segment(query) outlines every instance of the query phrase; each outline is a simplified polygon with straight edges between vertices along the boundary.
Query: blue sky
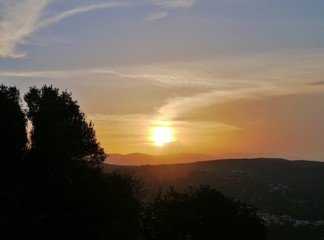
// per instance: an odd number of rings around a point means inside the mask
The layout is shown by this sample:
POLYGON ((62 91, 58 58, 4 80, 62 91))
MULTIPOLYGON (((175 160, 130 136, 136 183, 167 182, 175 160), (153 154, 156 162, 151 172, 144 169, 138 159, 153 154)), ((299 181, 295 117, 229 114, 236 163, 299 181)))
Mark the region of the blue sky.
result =
POLYGON ((147 61, 157 58, 175 59, 220 54, 232 54, 243 52, 277 51, 291 49, 300 49, 319 48, 323 47, 324 38, 323 27, 323 1, 307 1, 243 0, 197 0, 159 1, 149 0, 119 1, 115 2, 107 1, 83 1, 15 0, 9 1, 1 0, 2 34, 5 38, 1 42, 1 52, 2 58, 18 58, 23 57, 50 61, 47 54, 54 54, 53 65, 60 61, 56 60, 67 51, 76 66, 80 56, 88 59, 78 64, 90 66, 94 59, 98 59, 98 54, 110 63, 115 64, 133 62, 137 64, 140 57, 147 61))
POLYGON ((9 85, 16 85, 24 94, 30 86, 49 84, 72 92, 89 118, 94 121, 99 139, 108 152, 141 152, 158 154, 177 152, 202 152, 217 155, 230 152, 246 155, 262 155, 323 160, 324 114, 322 107, 324 100, 324 1, 320 0, 137 0, 130 1, 47 0, 0 0, 0 82, 9 85), (167 124, 173 131, 173 143, 161 148, 153 145, 150 137, 153 127, 167 124))

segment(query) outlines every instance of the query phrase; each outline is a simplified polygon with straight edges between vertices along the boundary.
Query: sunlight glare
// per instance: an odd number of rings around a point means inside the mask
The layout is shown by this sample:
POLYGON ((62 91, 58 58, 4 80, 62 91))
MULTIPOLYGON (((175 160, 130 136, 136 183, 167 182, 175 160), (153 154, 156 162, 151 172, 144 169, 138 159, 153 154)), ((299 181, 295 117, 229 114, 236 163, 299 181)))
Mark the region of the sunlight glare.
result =
POLYGON ((152 138, 156 145, 161 146, 172 141, 171 131, 170 128, 166 127, 155 127, 153 131, 153 135, 152 138))

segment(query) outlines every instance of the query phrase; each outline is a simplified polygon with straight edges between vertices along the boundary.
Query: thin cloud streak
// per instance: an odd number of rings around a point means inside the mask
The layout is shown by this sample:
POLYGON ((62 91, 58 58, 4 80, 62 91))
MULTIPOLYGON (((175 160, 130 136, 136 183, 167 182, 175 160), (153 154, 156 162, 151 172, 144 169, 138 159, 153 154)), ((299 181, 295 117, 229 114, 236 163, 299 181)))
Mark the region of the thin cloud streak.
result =
POLYGON ((158 5, 168 8, 185 8, 193 6, 196 2, 196 0, 154 0, 154 2, 158 5))
MULTIPOLYGON (((155 106, 156 112, 154 112, 162 118, 171 119, 176 119, 189 111, 193 111, 211 104, 217 104, 240 99, 256 99, 266 97, 274 97, 284 95, 307 93, 324 92, 322 81, 314 85, 313 79, 321 79, 323 75, 323 64, 324 54, 318 52, 306 54, 301 53, 295 54, 290 58, 285 55, 264 54, 257 56, 246 56, 236 57, 232 59, 223 59, 219 61, 212 59, 196 62, 188 62, 135 66, 107 68, 80 69, 59 71, 23 72, 0 72, 0 76, 10 78, 32 78, 61 79, 73 81, 84 81, 81 79, 101 79, 102 86, 114 87, 118 88, 120 80, 124 80, 135 82, 140 89, 149 86, 153 89, 162 87, 166 92, 159 97, 163 98, 158 106, 155 106), (178 89, 182 89, 182 94, 167 94, 167 92, 174 92, 179 93, 178 89), (183 90, 185 89, 191 89, 186 95, 183 90)), ((145 95, 138 93, 145 98, 145 95)))
MULTIPOLYGON (((111 8, 126 7, 134 4, 130 2, 109 2, 84 6, 80 6, 72 9, 66 10, 53 16, 44 16, 50 5, 54 4, 54 1, 48 0, 27 0, 23 1, 13 0, 2 0, 0 3, 0 58, 22 58, 26 56, 26 52, 17 50, 18 46, 26 43, 26 40, 35 32, 57 23, 67 18, 83 13, 100 9, 111 8)), ((187 8, 193 6, 197 0, 156 0, 150 1, 156 5, 171 9, 180 8, 187 8)), ((157 20, 165 17, 170 14, 167 12, 156 12, 150 14, 143 20, 148 22, 157 20)))
POLYGON ((310 85, 324 85, 324 80, 320 81, 318 81, 310 83, 310 85))
POLYGON ((55 16, 42 20, 39 24, 35 26, 35 29, 40 29, 59 22, 64 19, 70 17, 83 13, 95 10, 107 8, 123 7, 128 6, 131 4, 129 3, 109 2, 110 3, 105 3, 78 7, 61 13, 55 16))
POLYGON ((148 22, 150 22, 158 20, 163 18, 169 15, 169 13, 167 12, 154 12, 156 13, 151 13, 143 19, 143 21, 148 22))
POLYGON ((314 84, 314 79, 320 79, 316 82, 322 83, 324 62, 324 53, 317 50, 310 53, 299 52, 299 53, 276 54, 272 53, 257 55, 250 55, 236 56, 232 58, 212 59, 204 59, 193 61, 185 61, 166 63, 149 64, 134 66, 123 66, 92 68, 72 69, 53 71, 0 71, 0 76, 7 77, 46 77, 63 78, 68 79, 73 76, 94 75, 110 78, 121 78, 134 80, 145 80, 146 82, 157 83, 162 86, 173 87, 180 87, 187 86, 198 87, 209 92, 213 90, 225 90, 248 89, 262 87, 271 89, 273 86, 277 86, 289 89, 289 88, 314 84))
POLYGON ((25 43, 25 39, 34 32, 35 26, 40 19, 44 10, 50 1, 46 0, 25 0, 24 2, 15 0, 3 0, 0 4, 0 14, 1 18, 0 23, 0 57, 5 58, 5 57, 16 58, 24 57, 26 53, 21 52, 16 49, 17 45, 25 43))
POLYGON ((1 35, 0 44, 0 57, 5 58, 21 58, 26 56, 27 53, 17 50, 17 46, 25 43, 27 38, 35 32, 48 26, 59 22, 66 18, 74 16, 83 13, 99 9, 130 6, 130 3, 113 2, 83 6, 68 10, 51 17, 44 18, 44 13, 47 8, 54 1, 46 0, 27 0, 23 1, 11 0, 3 0, 0 4, 0 37, 1 35))

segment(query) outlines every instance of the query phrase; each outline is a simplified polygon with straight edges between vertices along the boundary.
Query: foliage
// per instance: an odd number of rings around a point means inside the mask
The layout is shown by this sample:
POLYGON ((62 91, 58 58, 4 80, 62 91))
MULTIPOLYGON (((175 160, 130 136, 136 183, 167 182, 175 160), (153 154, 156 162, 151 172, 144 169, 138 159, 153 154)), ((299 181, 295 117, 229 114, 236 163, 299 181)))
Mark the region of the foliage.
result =
POLYGON ((165 239, 172 240, 201 239, 207 240, 209 239, 232 240, 242 239, 257 240, 266 239, 266 230, 262 223, 261 219, 257 216, 255 210, 248 205, 228 198, 213 188, 207 185, 202 185, 197 188, 188 188, 183 192, 178 192, 172 187, 165 193, 161 190, 155 197, 152 203, 146 209, 144 224, 148 239, 157 239, 161 240, 165 239))
POLYGON ((107 239, 115 239, 132 240, 141 239, 140 226, 140 217, 142 209, 143 188, 142 190, 143 183, 138 179, 130 172, 126 171, 121 171, 115 170, 112 174, 106 175, 106 180, 109 198, 106 198, 105 204, 107 205, 110 218, 109 222, 106 223, 105 232, 105 236, 108 236, 107 239))
POLYGON ((292 226, 289 224, 280 224, 278 225, 273 225, 269 227, 269 240, 306 240, 304 239, 311 240, 319 240, 323 239, 324 233, 324 227, 323 225, 319 226, 310 225, 302 226, 292 226))
POLYGON ((32 87, 24 98, 27 103, 28 107, 27 115, 31 122, 33 127, 31 131, 31 153, 34 158, 40 158, 41 161, 48 160, 47 165, 51 167, 54 161, 56 167, 64 167, 64 169, 71 167, 70 165, 74 165, 94 167, 100 167, 105 158, 104 150, 100 147, 95 135, 92 122, 87 123, 85 119, 85 115, 81 112, 78 103, 72 99, 71 94, 65 91, 59 94, 59 90, 50 86, 44 86, 40 89, 32 87))
POLYGON ((50 182, 46 181, 46 186, 43 182, 35 181, 29 186, 25 186, 25 191, 22 195, 23 199, 21 203, 21 208, 13 224, 22 231, 11 232, 14 239, 26 238, 35 239, 106 239, 119 240, 123 239, 128 240, 139 238, 139 230, 140 199, 135 197, 137 194, 131 186, 138 184, 136 179, 129 176, 116 173, 107 175, 102 174, 96 170, 84 170, 73 176, 73 181, 58 181, 50 182))
POLYGON ((3 172, 7 172, 15 166, 15 162, 21 159, 25 151, 27 142, 26 127, 26 119, 24 114, 21 108, 21 102, 19 92, 16 87, 7 87, 3 85, 0 85, 0 149, 3 161, 1 161, 2 166, 1 169, 6 170, 3 172))
POLYGON ((11 228, 11 221, 14 217, 14 213, 15 209, 14 204, 16 204, 18 184, 20 182, 18 169, 22 162, 26 149, 27 142, 26 125, 26 119, 21 107, 21 102, 19 92, 16 87, 7 87, 3 85, 0 85, 0 160, 0 207, 0 239, 5 235, 4 230, 11 228))
MULTIPOLYGON (((40 89, 32 87, 24 98, 28 107, 26 114, 32 125, 30 136, 30 147, 27 151, 27 155, 23 158, 27 139, 26 134, 26 118, 20 104, 19 92, 16 88, 1 86, 0 90, 1 122, 1 148, 3 156, 9 156, 13 162, 12 167, 11 179, 1 185, 0 200, 1 211, 0 220, 0 239, 20 239, 24 238, 35 239, 138 239, 140 202, 139 191, 141 183, 130 174, 118 172, 111 174, 104 174, 101 170, 102 163, 105 158, 105 154, 96 138, 92 123, 87 123, 85 117, 76 101, 65 91, 61 93, 56 88, 45 86, 40 89)), ((7 161, 2 163, 1 169, 8 172, 7 158, 0 158, 7 161)))

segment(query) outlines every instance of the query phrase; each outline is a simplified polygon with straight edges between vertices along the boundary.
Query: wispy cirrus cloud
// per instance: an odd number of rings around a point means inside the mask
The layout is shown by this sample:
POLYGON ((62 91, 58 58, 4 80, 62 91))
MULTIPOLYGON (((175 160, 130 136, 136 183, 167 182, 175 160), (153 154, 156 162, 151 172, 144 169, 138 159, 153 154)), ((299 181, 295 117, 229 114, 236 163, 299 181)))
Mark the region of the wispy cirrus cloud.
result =
MULTIPOLYGON (((155 4, 155 5, 163 7, 165 9, 171 10, 172 9, 187 8, 192 6, 195 4, 196 0, 146 0, 149 1, 151 3, 155 4)), ((169 12, 164 11, 162 12, 154 12, 147 15, 143 20, 145 22, 150 22, 167 17, 169 14, 169 12)))
POLYGON ((316 81, 309 84, 311 85, 324 85, 324 80, 320 80, 322 81, 316 81))
MULTIPOLYGON (((21 58, 26 56, 26 53, 18 47, 26 43, 30 36, 36 32, 49 26, 57 23, 67 18, 83 13, 100 9, 109 8, 125 7, 133 4, 134 3, 124 1, 108 2, 99 3, 87 5, 77 6, 71 9, 64 9, 57 13, 50 15, 52 6, 55 6, 55 1, 49 0, 0 0, 0 58, 21 58)), ((196 0, 148 0, 153 4, 170 9, 181 8, 185 8, 193 6, 196 0)), ((169 15, 169 13, 165 11, 150 13, 143 20, 148 22, 157 20, 165 17, 169 15)))
POLYGON ((153 0, 156 4, 167 8, 185 8, 193 6, 196 2, 196 0, 153 0))
POLYGON ((22 78, 62 79, 69 83, 75 79, 86 79, 96 79, 101 82, 102 87, 119 88, 121 82, 128 85, 132 84, 142 90, 147 89, 149 85, 152 93, 147 92, 134 91, 134 95, 147 99, 142 102, 146 104, 153 95, 157 98, 160 93, 159 105, 153 106, 157 114, 164 115, 171 119, 176 118, 184 112, 203 107, 210 104, 216 104, 239 99, 256 99, 266 97, 274 97, 282 95, 324 92, 322 79, 324 75, 323 67, 324 52, 317 49, 310 52, 269 53, 245 55, 219 59, 208 59, 196 61, 189 61, 170 63, 149 64, 134 66, 122 66, 94 68, 90 68, 50 71, 0 71, 0 76, 7 79, 22 78))
POLYGON ((86 12, 104 8, 121 7, 128 5, 130 3, 120 2, 112 2, 82 6, 63 11, 53 16, 45 16, 45 13, 49 6, 54 1, 46 0, 2 0, 0 3, 0 57, 5 58, 19 58, 24 57, 26 53, 17 49, 19 45, 26 43, 26 39, 35 32, 50 25, 57 23, 62 20, 69 17, 86 12))
POLYGON ((107 8, 120 7, 126 6, 130 5, 130 3, 122 2, 107 2, 109 3, 104 3, 91 5, 87 6, 82 6, 72 9, 62 12, 56 15, 42 20, 37 26, 36 24, 36 29, 39 29, 56 23, 66 18, 83 13, 99 9, 107 8))
POLYGON ((161 19, 169 15, 169 13, 167 12, 153 12, 155 13, 151 13, 146 16, 143 20, 143 21, 148 22, 157 21, 155 20, 161 19))
POLYGON ((23 1, 13 0, 4 0, 0 2, 0 57, 9 57, 13 58, 22 57, 26 54, 21 52, 16 49, 18 45, 24 43, 26 38, 35 31, 35 26, 40 20, 42 16, 44 10, 50 1, 46 0, 27 0, 23 1))

